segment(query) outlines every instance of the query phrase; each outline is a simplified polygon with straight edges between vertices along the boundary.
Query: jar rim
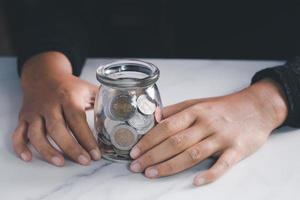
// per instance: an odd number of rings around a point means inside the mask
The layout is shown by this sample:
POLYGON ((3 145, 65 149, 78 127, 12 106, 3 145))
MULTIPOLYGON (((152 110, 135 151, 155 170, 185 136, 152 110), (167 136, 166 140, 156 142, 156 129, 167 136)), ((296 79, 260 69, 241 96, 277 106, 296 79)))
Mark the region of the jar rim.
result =
POLYGON ((129 59, 127 60, 121 60, 102 65, 97 68, 96 75, 97 80, 102 84, 112 87, 124 88, 137 87, 146 87, 153 84, 158 80, 160 73, 159 69, 153 64, 148 62, 143 61, 134 59, 129 59), (142 73, 147 76, 142 78, 128 77, 116 78, 112 78, 109 76, 121 72, 137 72, 142 73))

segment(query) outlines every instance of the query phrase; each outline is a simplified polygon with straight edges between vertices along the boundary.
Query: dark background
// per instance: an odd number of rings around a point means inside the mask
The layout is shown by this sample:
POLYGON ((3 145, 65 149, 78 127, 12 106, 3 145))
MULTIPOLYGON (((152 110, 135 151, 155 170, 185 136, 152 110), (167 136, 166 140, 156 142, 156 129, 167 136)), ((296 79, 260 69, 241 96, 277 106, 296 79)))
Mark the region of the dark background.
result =
POLYGON ((8 36, 10 35, 9 33, 7 19, 4 12, 4 2, 1 0, 0 1, 0 56, 8 55, 6 56, 14 55, 13 51, 13 47, 12 45, 11 38, 8 36))
MULTIPOLYGON (((148 1, 126 0, 91 0, 86 3, 91 6, 86 10, 88 14, 96 14, 93 25, 97 24, 97 16, 100 12, 104 17, 101 33, 95 31, 92 40, 88 57, 148 57, 193 58, 248 59, 285 59, 299 54, 300 23, 299 16, 299 7, 289 1, 217 1, 207 1, 203 0, 193 1, 159 0, 148 1), (139 23, 144 25, 135 26, 139 23), (135 14, 139 15, 136 19, 135 14)), ((13 41, 14 33, 11 28, 11 21, 23 16, 16 15, 14 8, 17 7, 18 1, 7 1, 16 3, 8 10, 4 0, 0 0, 0 56, 7 55, 16 55, 16 45, 13 41)), ((23 2, 34 3, 36 0, 27 0, 23 2)))

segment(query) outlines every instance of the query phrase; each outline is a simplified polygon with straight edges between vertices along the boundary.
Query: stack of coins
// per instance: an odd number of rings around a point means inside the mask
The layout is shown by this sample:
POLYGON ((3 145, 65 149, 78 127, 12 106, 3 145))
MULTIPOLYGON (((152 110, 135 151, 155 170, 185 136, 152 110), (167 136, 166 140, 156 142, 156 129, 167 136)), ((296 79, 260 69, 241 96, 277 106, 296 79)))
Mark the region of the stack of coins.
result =
POLYGON ((126 93, 118 93, 110 99, 108 103, 104 106, 103 113, 105 114, 101 115, 103 123, 103 130, 99 132, 98 139, 105 145, 110 145, 115 151, 118 155, 123 156, 129 157, 129 152, 132 147, 138 142, 138 140, 152 128, 153 128, 155 124, 155 119, 157 122, 157 109, 159 109, 157 103, 153 100, 145 93, 140 93, 138 97, 134 94, 126 93))

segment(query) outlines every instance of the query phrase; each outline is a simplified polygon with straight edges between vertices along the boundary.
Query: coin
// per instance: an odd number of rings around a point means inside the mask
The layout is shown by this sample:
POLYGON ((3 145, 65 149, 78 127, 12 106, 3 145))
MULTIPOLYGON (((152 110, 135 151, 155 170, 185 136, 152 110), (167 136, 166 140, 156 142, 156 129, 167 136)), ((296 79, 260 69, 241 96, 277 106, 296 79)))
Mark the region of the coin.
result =
POLYGON ((136 111, 134 115, 128 120, 128 124, 137 129, 142 129, 149 126, 150 124, 151 126, 151 124, 154 119, 153 115, 144 115, 137 111, 136 111))
POLYGON ((123 124, 115 127, 111 135, 111 141, 114 146, 118 149, 123 150, 129 150, 136 144, 137 140, 137 134, 135 130, 131 127, 125 124, 123 124))
POLYGON ((136 109, 132 98, 130 95, 122 94, 113 98, 110 104, 110 111, 112 115, 112 117, 116 118, 117 120, 124 121, 130 118, 134 115, 136 109))
POLYGON ((103 144, 107 145, 111 145, 110 138, 110 137, 106 131, 105 130, 101 130, 103 131, 99 132, 97 136, 98 140, 99 142, 100 140, 103 144))
POLYGON ((138 108, 142 113, 146 115, 150 115, 153 114, 156 108, 156 107, 155 103, 151 102, 145 94, 143 94, 139 96, 137 100, 137 104, 138 108))
POLYGON ((101 113, 95 113, 94 118, 94 122, 95 130, 98 132, 100 132, 103 126, 103 121, 104 117, 103 119, 104 115, 102 111, 101 113))
POLYGON ((118 125, 123 123, 122 121, 118 121, 112 120, 109 118, 105 118, 104 122, 104 126, 107 133, 110 134, 112 133, 114 127, 118 125))
POLYGON ((151 123, 147 126, 142 129, 138 130, 137 131, 139 135, 144 135, 145 134, 153 128, 155 124, 154 119, 150 121, 151 123))

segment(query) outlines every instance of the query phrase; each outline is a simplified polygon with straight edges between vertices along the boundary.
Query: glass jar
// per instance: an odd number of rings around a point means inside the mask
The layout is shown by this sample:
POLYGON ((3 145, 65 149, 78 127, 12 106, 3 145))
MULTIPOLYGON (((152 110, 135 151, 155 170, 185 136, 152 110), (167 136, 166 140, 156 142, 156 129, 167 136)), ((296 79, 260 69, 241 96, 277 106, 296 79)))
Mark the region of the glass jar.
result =
POLYGON ((132 147, 152 128, 161 120, 162 116, 161 110, 162 106, 160 95, 156 83, 159 77, 159 69, 154 65, 150 63, 137 60, 123 60, 111 63, 98 67, 96 75, 97 79, 101 84, 95 101, 94 112, 94 122, 97 133, 97 138, 102 154, 103 158, 113 161, 124 161, 126 162, 131 160, 129 154, 132 147))

